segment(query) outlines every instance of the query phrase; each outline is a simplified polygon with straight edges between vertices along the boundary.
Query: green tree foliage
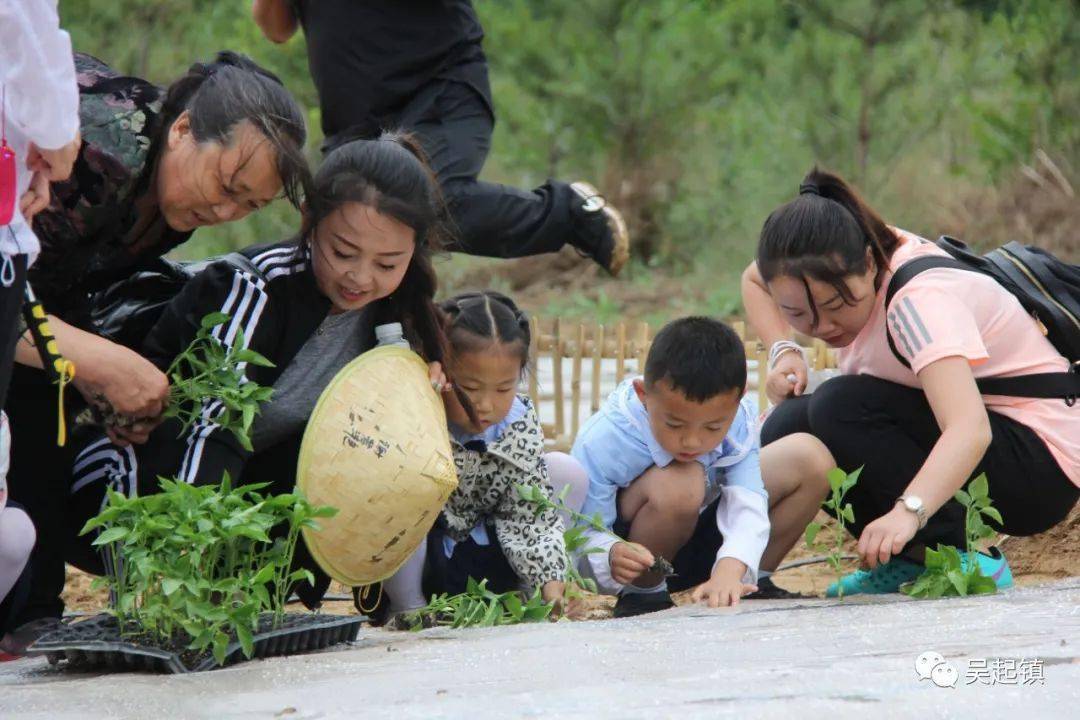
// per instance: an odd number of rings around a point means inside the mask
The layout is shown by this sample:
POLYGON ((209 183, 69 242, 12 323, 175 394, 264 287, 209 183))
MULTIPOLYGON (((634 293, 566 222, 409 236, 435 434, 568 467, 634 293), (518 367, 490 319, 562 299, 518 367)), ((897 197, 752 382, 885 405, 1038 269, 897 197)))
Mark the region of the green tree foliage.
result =
MULTIPOLYGON (((650 263, 733 272, 749 259, 762 220, 773 206, 792 195, 802 174, 815 162, 850 176, 893 223, 933 235, 941 202, 959 187, 990 187, 1041 147, 1069 168, 1080 168, 1080 3, 1057 0, 510 0, 474 0, 485 27, 498 122, 486 178, 531 188, 549 177, 592 179, 629 217, 638 259, 650 263)), ((265 40, 250 18, 250 3, 197 0, 61 0, 61 14, 77 49, 89 51, 123 70, 165 83, 194 61, 225 47, 245 52, 280 75, 310 112, 312 160, 318 162, 318 110, 300 35, 281 47, 265 40)), ((200 232, 181 252, 191 257, 286 236, 298 227, 296 213, 283 202, 242 222, 200 232)))

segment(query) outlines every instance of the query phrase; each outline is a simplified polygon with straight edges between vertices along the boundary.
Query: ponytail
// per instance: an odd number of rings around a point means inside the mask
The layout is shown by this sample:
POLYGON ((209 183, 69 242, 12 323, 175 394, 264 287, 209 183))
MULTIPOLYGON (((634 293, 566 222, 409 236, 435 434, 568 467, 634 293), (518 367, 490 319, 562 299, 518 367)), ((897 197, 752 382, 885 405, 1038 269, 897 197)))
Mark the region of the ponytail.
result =
MULTIPOLYGON (((769 215, 762 228, 757 251, 757 267, 766 283, 780 275, 800 278, 806 285, 808 277, 832 285, 847 304, 855 302, 845 281, 846 276, 866 273, 868 250, 877 270, 876 286, 899 242, 898 237, 841 177, 814 167, 804 178, 799 189, 799 196, 778 208, 769 215)), ((807 284, 807 296, 816 319, 816 310, 807 284)))

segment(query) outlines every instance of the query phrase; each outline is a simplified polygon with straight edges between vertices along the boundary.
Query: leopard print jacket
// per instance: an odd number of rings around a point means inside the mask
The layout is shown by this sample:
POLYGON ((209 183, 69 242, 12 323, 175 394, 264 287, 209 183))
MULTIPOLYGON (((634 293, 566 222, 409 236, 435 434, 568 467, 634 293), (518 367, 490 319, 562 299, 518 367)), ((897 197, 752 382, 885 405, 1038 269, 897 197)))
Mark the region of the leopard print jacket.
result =
POLYGON ((544 455, 543 432, 536 412, 528 397, 522 395, 517 397, 526 407, 525 415, 510 424, 501 437, 483 450, 467 448, 456 440, 451 440, 458 477, 458 487, 451 495, 443 511, 447 532, 456 541, 464 541, 479 521, 493 521, 496 536, 508 561, 522 580, 537 588, 550 581, 565 581, 568 569, 561 518, 553 508, 537 514, 535 503, 522 500, 514 485, 540 486, 551 497, 552 491, 544 455))

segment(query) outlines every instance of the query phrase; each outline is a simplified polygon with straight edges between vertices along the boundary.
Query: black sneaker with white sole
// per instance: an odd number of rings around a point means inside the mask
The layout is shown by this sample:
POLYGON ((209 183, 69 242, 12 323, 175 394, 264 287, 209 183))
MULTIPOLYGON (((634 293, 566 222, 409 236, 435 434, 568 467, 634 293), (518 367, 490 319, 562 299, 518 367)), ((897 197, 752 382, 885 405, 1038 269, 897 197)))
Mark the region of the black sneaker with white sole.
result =
POLYGON ((766 577, 758 580, 757 584, 758 590, 743 596, 743 599, 760 599, 764 600, 785 599, 800 599, 813 597, 813 596, 787 590, 774 584, 770 577, 766 577))
POLYGON ((625 593, 619 595, 614 610, 614 618, 620 618, 631 617, 669 609, 675 605, 668 591, 662 590, 657 592, 641 593, 625 593))

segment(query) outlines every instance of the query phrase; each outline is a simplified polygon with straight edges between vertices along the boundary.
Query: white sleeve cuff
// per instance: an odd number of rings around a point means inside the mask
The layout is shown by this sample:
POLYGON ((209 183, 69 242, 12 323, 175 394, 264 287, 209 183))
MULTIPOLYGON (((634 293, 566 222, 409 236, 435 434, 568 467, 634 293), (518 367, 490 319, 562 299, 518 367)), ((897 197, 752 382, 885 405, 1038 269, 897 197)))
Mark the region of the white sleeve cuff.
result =
POLYGON ((577 560, 578 568, 584 577, 591 578, 597 585, 597 592, 601 594, 616 595, 625 587, 612 578, 610 563, 610 553, 612 546, 621 541, 609 534, 590 530, 585 533, 589 541, 585 548, 598 550, 598 552, 584 553, 577 560))
POLYGON ((770 528, 767 499, 757 492, 738 486, 725 486, 722 490, 722 497, 717 506, 716 518, 717 526, 723 538, 723 542, 717 553, 717 562, 723 557, 733 557, 748 566, 742 582, 749 584, 756 583, 760 561, 769 540, 770 528))

